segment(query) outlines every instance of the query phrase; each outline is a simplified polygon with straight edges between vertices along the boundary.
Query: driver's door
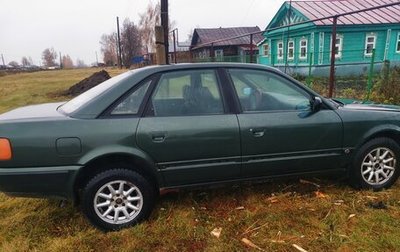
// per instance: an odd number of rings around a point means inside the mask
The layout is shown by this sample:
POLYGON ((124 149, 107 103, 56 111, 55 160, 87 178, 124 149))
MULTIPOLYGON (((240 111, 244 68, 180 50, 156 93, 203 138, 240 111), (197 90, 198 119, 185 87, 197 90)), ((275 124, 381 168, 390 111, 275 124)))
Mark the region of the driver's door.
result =
POLYGON ((238 95, 242 113, 238 114, 238 119, 241 131, 242 154, 243 160, 242 175, 247 177, 285 174, 339 168, 339 164, 342 153, 342 123, 340 118, 333 110, 323 107, 317 112, 312 112, 310 101, 313 96, 290 80, 276 73, 262 70, 252 70, 230 69, 228 72, 238 95))

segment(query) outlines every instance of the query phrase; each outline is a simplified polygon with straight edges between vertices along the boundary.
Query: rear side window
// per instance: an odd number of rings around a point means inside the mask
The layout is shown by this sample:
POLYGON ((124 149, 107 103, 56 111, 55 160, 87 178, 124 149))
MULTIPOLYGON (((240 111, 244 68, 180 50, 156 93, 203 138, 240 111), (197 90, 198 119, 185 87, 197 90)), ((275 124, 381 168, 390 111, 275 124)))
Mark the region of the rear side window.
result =
POLYGON ((151 99, 151 114, 155 116, 175 116, 219 114, 224 113, 223 104, 215 71, 211 70, 185 70, 166 73, 162 75, 151 99))
POLYGON ((134 115, 138 113, 139 111, 140 106, 142 103, 145 95, 150 85, 151 81, 151 80, 146 82, 124 99, 112 110, 111 115, 134 115))

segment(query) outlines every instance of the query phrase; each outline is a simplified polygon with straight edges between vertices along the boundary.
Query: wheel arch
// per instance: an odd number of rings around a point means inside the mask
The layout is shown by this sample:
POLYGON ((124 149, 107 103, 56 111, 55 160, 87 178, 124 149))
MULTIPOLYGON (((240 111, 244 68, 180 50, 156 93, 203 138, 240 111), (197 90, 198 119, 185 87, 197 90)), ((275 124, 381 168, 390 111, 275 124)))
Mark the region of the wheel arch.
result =
POLYGON ((370 140, 381 137, 386 137, 392 139, 398 144, 400 145, 400 127, 399 127, 395 125, 383 125, 385 126, 380 126, 372 129, 367 132, 362 139, 362 141, 360 141, 356 147, 356 149, 358 149, 370 140))
POLYGON ((74 195, 73 195, 75 204, 79 202, 80 192, 86 184, 94 175, 110 169, 109 165, 121 163, 128 164, 130 170, 134 171, 138 173, 147 179, 155 186, 155 190, 157 190, 163 185, 163 181, 161 175, 157 171, 155 163, 144 153, 139 153, 143 155, 138 155, 137 153, 127 152, 114 152, 110 153, 104 153, 94 156, 90 159, 83 163, 83 167, 78 171, 74 179, 73 188, 74 195))

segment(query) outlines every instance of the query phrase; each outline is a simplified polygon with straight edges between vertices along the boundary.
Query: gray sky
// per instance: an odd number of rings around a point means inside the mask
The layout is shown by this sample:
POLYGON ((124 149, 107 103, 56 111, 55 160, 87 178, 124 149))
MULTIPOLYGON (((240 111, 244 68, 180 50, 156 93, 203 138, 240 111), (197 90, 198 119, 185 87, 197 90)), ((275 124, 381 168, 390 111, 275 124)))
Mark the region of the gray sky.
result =
MULTIPOLYGON (((146 0, 120 0, 114 1, 94 0, 0 0, 0 51, 4 56, 6 64, 13 60, 20 63, 23 56, 32 57, 34 64, 40 65, 42 51, 48 47, 52 47, 63 54, 69 54, 76 64, 77 58, 84 60, 87 65, 96 61, 95 51, 98 52, 100 62, 102 58, 99 42, 101 35, 105 33, 110 33, 116 30, 116 16, 120 16, 120 23, 127 17, 136 23, 150 1, 146 0)), ((170 10, 170 19, 175 21, 178 29, 181 41, 186 40, 189 33, 193 28, 200 27, 204 28, 244 26, 257 26, 264 29, 285 0, 169 0, 170 10)), ((156 0, 151 0, 154 4, 156 0)))

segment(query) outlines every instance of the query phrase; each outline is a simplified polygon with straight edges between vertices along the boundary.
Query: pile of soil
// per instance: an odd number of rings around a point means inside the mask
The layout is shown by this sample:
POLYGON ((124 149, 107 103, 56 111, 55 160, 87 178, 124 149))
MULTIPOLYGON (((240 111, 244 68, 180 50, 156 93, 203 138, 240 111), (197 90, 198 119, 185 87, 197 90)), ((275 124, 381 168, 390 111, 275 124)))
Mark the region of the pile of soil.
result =
POLYGON ((63 95, 76 96, 90 89, 107 80, 111 78, 107 71, 103 70, 100 71, 95 73, 81 81, 70 87, 63 95))

